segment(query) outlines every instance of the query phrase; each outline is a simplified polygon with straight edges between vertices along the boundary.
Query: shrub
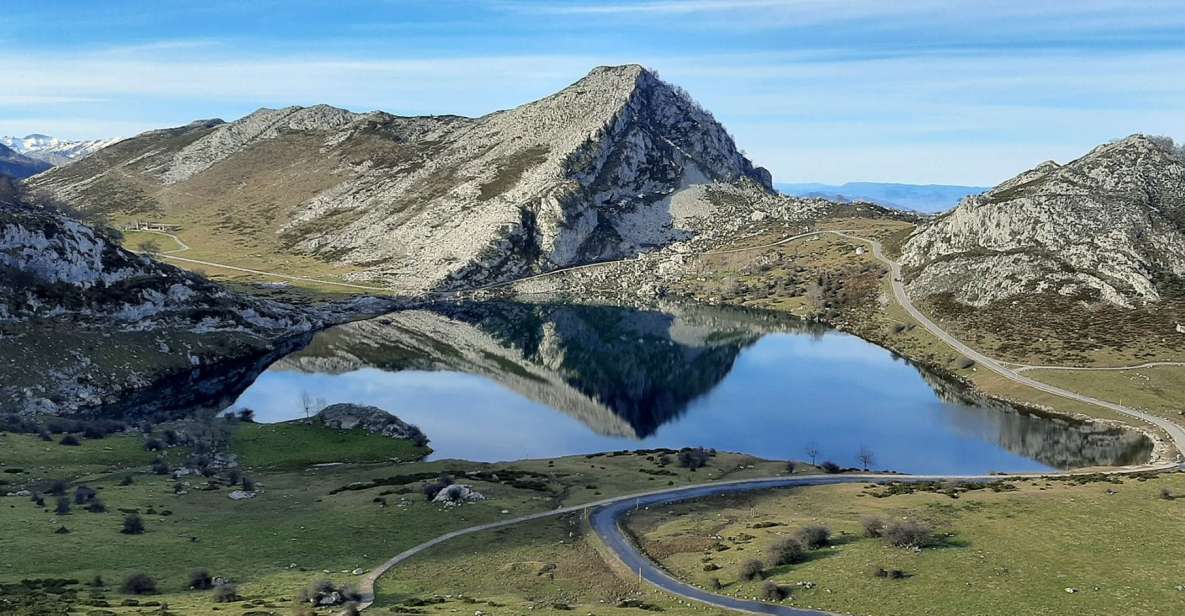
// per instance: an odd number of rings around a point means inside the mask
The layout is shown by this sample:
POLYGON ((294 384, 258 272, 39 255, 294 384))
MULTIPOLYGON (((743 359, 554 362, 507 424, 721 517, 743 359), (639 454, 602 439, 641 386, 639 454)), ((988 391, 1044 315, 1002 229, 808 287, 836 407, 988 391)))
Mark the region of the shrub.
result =
POLYGON ((74 495, 74 503, 78 505, 84 505, 91 501, 97 497, 97 492, 93 489, 86 486, 80 486, 76 488, 74 495))
POLYGON ((254 492, 256 489, 256 485, 254 481, 250 478, 244 475, 241 479, 241 486, 244 491, 250 492, 254 492))
POLYGON ((709 580, 709 589, 716 591, 722 590, 723 586, 718 577, 711 577, 709 580))
POLYGON ((788 473, 792 473, 796 470, 797 466, 796 462, 792 461, 786 461, 786 470, 788 473))
POLYGON ((67 498, 63 497, 59 497, 56 502, 55 513, 58 515, 64 515, 69 514, 71 509, 70 502, 67 498))
POLYGON ((157 475, 165 475, 169 473, 170 469, 167 463, 162 458, 156 458, 152 463, 151 468, 152 472, 157 475))
POLYGON ((76 436, 67 434, 59 442, 59 444, 65 446, 80 446, 81 444, 80 440, 76 436))
POLYGON ((230 583, 221 583, 214 587, 213 597, 213 601, 217 603, 230 603, 240 600, 237 590, 237 586, 230 583))
POLYGON ((43 441, 49 442, 53 440, 51 433, 47 430, 43 429, 39 433, 39 438, 43 441))
POLYGON ((833 461, 825 461, 819 466, 825 473, 832 474, 836 474, 842 471, 841 467, 833 461))
POLYGON ((809 525, 798 530, 796 536, 803 546, 809 549, 819 549, 828 546, 830 541, 831 532, 827 527, 819 525, 809 525))
POLYGON ((1159 494, 1159 498, 1163 500, 1173 500, 1175 497, 1172 491, 1167 487, 1161 487, 1159 494))
POLYGON ((56 480, 51 483, 48 491, 50 495, 59 496, 65 496, 69 485, 64 480, 56 480))
POLYGON ((133 476, 129 475, 125 475, 121 480, 118 485, 124 487, 133 485, 135 482, 133 476))
POLYGON ((762 585, 761 598, 767 601, 781 601, 785 598, 786 594, 784 589, 772 580, 768 580, 762 585))
POLYGON ((68 534, 71 532, 69 529, 64 526, 61 526, 53 532, 56 534, 68 534))
POLYGON ((142 520, 138 514, 128 514, 123 521, 121 531, 122 534, 136 535, 145 533, 145 528, 142 520))
POLYGON ((861 522, 863 529, 864 536, 870 538, 878 538, 882 536, 885 525, 884 521, 881 518, 873 516, 869 516, 862 518, 861 522))
POLYGON ((804 561, 806 557, 806 549, 801 541, 792 537, 785 537, 776 542, 768 548, 768 562, 769 566, 773 567, 786 564, 796 564, 804 561))
POLYGON ((887 570, 882 567, 878 567, 873 570, 873 574, 875 577, 892 579, 902 579, 906 577, 905 571, 898 569, 891 569, 887 570))
POLYGON ((156 593, 156 581, 145 573, 136 573, 127 577, 122 586, 123 593, 138 595, 156 593))
POLYGON ((343 613, 342 611, 343 616, 360 616, 360 613, 357 602, 351 601, 345 605, 343 613))
POLYGON ((104 513, 108 510, 105 505, 101 499, 95 498, 89 502, 86 506, 86 510, 91 513, 104 513))
POLYGON ((100 588, 106 586, 105 582, 101 576, 102 575, 96 575, 89 584, 91 586, 96 588, 100 588))
POLYGON ((189 583, 189 588, 195 590, 208 590, 213 588, 214 584, 213 578, 207 569, 203 568, 198 568, 190 572, 189 583))
POLYGON ((747 581, 756 579, 760 579, 764 577, 764 569, 763 565, 759 560, 751 559, 741 563, 738 574, 739 579, 747 581))
POLYGON ((240 470, 236 468, 231 468, 226 473, 226 478, 229 485, 235 485, 239 483, 242 478, 242 474, 240 470))
POLYGON ((441 475, 436 481, 427 483, 421 486, 422 492, 428 501, 433 500, 440 491, 452 485, 453 481, 452 478, 446 475, 441 475))
POLYGON ((930 545, 933 541, 933 530, 926 524, 915 521, 903 521, 887 524, 884 528, 882 536, 890 545, 905 548, 921 548, 930 545))
POLYGON ((153 438, 147 440, 144 445, 144 449, 151 452, 156 451, 161 451, 164 447, 163 443, 159 440, 153 438))

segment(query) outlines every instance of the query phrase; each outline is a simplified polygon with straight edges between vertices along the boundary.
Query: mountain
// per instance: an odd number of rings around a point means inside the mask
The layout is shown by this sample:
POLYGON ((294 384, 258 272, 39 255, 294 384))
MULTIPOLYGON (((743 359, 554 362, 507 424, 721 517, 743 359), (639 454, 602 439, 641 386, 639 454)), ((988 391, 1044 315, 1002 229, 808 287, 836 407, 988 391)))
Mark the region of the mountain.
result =
POLYGON ((5 378, 0 384, 0 412, 73 412, 136 409, 142 411, 176 410, 217 399, 220 391, 247 383, 273 360, 306 342, 313 329, 348 319, 356 312, 372 313, 385 308, 359 299, 336 307, 298 308, 277 302, 238 296, 200 276, 121 249, 113 231, 88 225, 34 199, 9 179, 0 178, 0 340, 0 366, 5 378))
POLYGON ((840 185, 813 183, 779 183, 774 186, 783 193, 800 197, 821 198, 843 202, 852 201, 865 201, 883 206, 926 213, 936 213, 952 208, 963 198, 988 191, 988 187, 931 184, 925 185, 871 182, 850 182, 840 185))
POLYGON ((102 148, 119 141, 119 139, 89 140, 81 141, 68 141, 41 134, 31 134, 21 138, 9 136, 0 137, 0 143, 27 157, 48 163, 55 166, 63 165, 89 155, 102 148))
POLYGON ((520 107, 475 118, 451 116, 401 117, 381 112, 355 113, 327 106, 262 109, 232 123, 210 120, 139 135, 38 178, 34 183, 83 210, 149 217, 211 229, 224 255, 248 246, 254 254, 308 255, 352 270, 350 279, 378 281, 414 290, 467 287, 585 262, 636 255, 737 220, 749 213, 710 197, 708 187, 728 186, 760 195, 772 195, 771 175, 744 158, 725 129, 683 92, 638 65, 601 67, 558 93, 520 107))
POLYGON ((52 166, 42 161, 33 159, 19 153, 3 145, 0 145, 0 176, 6 176, 18 179, 24 179, 48 169, 52 166))
POLYGON ((1167 139, 1136 135, 1101 146, 1064 166, 1050 161, 1003 183, 984 194, 966 199, 955 209, 920 227, 906 242, 901 253, 911 295, 917 296, 948 294, 965 305, 980 306, 1022 294, 1049 293, 1124 306, 1154 302, 1185 287, 1185 152, 1167 139))

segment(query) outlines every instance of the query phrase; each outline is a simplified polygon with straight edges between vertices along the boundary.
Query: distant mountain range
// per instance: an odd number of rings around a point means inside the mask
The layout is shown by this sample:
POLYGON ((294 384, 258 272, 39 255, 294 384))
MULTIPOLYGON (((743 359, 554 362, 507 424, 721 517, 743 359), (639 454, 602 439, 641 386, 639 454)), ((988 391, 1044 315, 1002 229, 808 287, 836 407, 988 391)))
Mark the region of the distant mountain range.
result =
POLYGON ((861 200, 892 208, 910 210, 926 213, 934 213, 944 211, 953 207, 964 197, 985 192, 991 187, 952 185, 926 185, 873 182, 851 182, 840 185, 816 183, 775 183, 775 189, 789 195, 807 198, 822 198, 839 201, 856 201, 861 200))
POLYGON ((75 141, 63 140, 43 134, 31 134, 24 137, 6 136, 0 137, 0 143, 18 153, 27 157, 48 163, 55 166, 62 165, 87 156, 102 148, 117 142, 120 139, 110 139, 75 141))
POLYGON ((28 178, 53 166, 48 163, 28 157, 0 143, 0 176, 6 176, 18 179, 28 178))

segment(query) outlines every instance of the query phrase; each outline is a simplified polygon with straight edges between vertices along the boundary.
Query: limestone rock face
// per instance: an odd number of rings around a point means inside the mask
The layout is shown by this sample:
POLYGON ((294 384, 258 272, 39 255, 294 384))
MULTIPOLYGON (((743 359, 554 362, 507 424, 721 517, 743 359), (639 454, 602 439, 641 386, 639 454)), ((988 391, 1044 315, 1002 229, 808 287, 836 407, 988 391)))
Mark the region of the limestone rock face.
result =
MULTIPOLYGON (((353 267, 350 278, 385 283, 406 291, 471 287, 584 262, 637 255, 733 222, 735 214, 704 198, 704 187, 744 184, 772 196, 771 175, 745 158, 723 126, 682 91, 637 65, 600 67, 560 92, 520 107, 475 118, 450 116, 400 117, 380 112, 354 113, 326 106, 260 110, 235 122, 205 121, 128 139, 36 179, 35 184, 82 209, 143 213, 163 220, 201 217, 221 220, 225 231, 243 235, 243 244, 278 241, 283 250, 353 267)), ((751 211, 738 212, 743 223, 751 211)))
POLYGON ((321 410, 316 417, 326 426, 342 430, 360 429, 391 438, 409 439, 424 445, 429 441, 419 428, 403 421, 384 410, 376 407, 342 403, 329 406, 321 410))
POLYGON ((1160 300, 1163 288, 1185 276, 1185 153, 1165 139, 1136 135, 1096 148, 1085 156, 1062 166, 1049 161, 979 196, 969 197, 956 208, 918 229, 903 246, 902 263, 906 268, 909 290, 915 297, 951 292, 956 300, 976 307, 1020 294, 1048 292, 1126 306, 1160 300))

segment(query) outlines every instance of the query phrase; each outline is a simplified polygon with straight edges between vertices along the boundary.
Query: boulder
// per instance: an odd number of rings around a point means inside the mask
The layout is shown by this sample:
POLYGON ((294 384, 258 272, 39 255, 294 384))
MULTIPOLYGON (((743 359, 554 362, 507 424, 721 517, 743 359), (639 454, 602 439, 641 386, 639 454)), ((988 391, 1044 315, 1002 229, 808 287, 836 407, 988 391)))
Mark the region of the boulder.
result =
POLYGON ((433 503, 440 503, 448 505, 454 505, 485 500, 485 496, 474 490, 469 485, 455 484, 440 490, 433 499, 433 503))
POLYGON ((409 439, 419 445, 425 445, 429 442, 425 434, 416 426, 406 423, 388 412, 377 407, 352 404, 334 404, 323 409, 316 416, 318 420, 328 427, 344 430, 360 429, 391 438, 409 439))
POLYGON ((236 490, 228 493, 228 498, 235 501, 247 500, 252 499, 256 497, 257 493, 253 491, 248 491, 236 490))

